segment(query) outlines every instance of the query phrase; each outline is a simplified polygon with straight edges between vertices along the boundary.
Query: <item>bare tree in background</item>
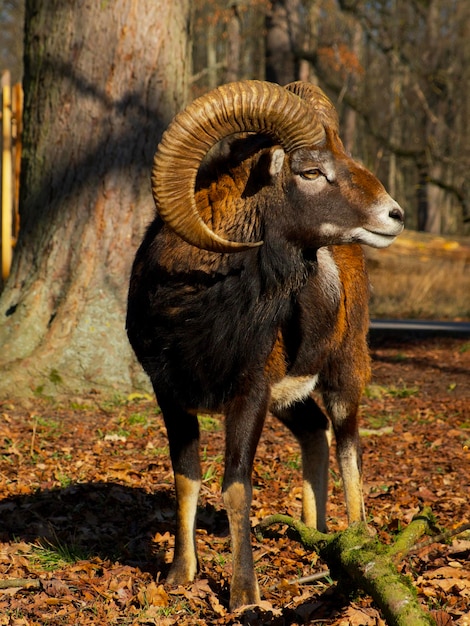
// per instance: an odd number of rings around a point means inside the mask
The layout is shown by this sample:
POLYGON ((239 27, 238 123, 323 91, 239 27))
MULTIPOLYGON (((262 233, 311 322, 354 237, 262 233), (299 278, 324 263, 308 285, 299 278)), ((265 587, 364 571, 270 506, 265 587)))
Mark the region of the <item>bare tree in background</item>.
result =
POLYGON ((298 79, 299 73, 299 61, 296 51, 299 45, 300 30, 299 17, 300 0, 273 0, 272 7, 267 19, 266 54, 266 80, 284 85, 298 79))
MULTIPOLYGON (((353 15, 361 24, 366 35, 367 55, 370 63, 366 63, 364 77, 366 100, 349 99, 349 104, 358 111, 365 122, 364 130, 369 137, 370 150, 381 154, 382 177, 395 191, 399 201, 408 208, 409 225, 421 230, 465 234, 465 221, 470 220, 467 174, 470 163, 470 115, 468 102, 470 86, 469 63, 470 3, 457 0, 431 0, 426 3, 415 0, 380 0, 372 5, 364 0, 340 0, 339 4, 342 10, 353 15)), ((320 67, 320 76, 334 89, 341 89, 334 75, 322 72, 320 67)))
POLYGON ((269 0, 198 0, 194 3, 193 67, 192 86, 192 95, 197 96, 222 83, 242 79, 265 79, 265 16, 269 6, 269 0))

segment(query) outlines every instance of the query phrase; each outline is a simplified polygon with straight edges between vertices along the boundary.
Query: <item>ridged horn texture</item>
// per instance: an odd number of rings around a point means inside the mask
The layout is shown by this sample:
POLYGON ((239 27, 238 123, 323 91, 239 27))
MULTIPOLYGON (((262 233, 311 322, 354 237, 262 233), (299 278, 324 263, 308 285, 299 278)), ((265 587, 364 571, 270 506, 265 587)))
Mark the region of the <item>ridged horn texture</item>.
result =
POLYGON ((176 116, 164 134, 154 159, 152 174, 152 189, 157 209, 164 222, 185 241, 199 248, 215 252, 239 252, 262 244, 262 242, 236 242, 225 239, 212 231, 199 216, 195 201, 195 185, 198 169, 205 155, 216 143, 232 134, 243 132, 257 132, 271 136, 287 152, 322 143, 325 138, 325 131, 320 119, 312 118, 312 109, 301 97, 277 84, 253 80, 226 84, 193 101, 188 107, 176 116))
POLYGON ((339 133, 339 120, 337 112, 332 102, 318 86, 313 84, 300 81, 296 81, 285 86, 286 89, 299 96, 312 107, 322 124, 331 128, 339 133))

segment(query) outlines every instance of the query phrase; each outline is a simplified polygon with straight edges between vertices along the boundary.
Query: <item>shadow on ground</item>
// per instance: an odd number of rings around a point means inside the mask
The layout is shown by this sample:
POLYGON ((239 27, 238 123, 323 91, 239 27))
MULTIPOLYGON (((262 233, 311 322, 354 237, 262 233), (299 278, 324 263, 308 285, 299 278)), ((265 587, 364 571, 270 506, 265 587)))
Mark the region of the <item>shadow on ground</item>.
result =
MULTIPOLYGON (((33 494, 11 497, 0 501, 0 541, 5 542, 22 540, 60 550, 65 548, 77 558, 89 558, 96 556, 104 560, 119 560, 122 564, 134 566, 155 576, 159 573, 164 577, 167 572, 164 552, 159 552, 158 545, 153 540, 156 534, 169 532, 173 535, 175 528, 174 514, 175 502, 170 489, 151 493, 139 488, 125 486, 115 483, 95 482, 97 483, 73 484, 64 488, 38 491, 33 494)), ((212 534, 225 536, 228 532, 228 523, 225 512, 218 510, 209 503, 198 509, 197 526, 208 530, 212 534)))

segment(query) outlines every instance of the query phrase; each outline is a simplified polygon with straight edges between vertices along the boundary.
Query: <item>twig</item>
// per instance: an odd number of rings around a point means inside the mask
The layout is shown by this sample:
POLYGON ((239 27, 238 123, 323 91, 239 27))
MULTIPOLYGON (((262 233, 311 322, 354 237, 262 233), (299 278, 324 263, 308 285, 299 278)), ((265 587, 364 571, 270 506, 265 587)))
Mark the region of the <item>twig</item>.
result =
POLYGON ((212 70, 222 69, 226 68, 226 66, 225 62, 220 62, 208 68, 204 68, 204 69, 197 73, 192 75, 188 81, 192 84, 198 81, 212 70))
POLYGON ((17 578, 13 579, 0 580, 0 589, 15 588, 21 588, 23 587, 29 589, 38 589, 42 588, 42 582, 38 579, 30 579, 17 578))
POLYGON ((36 435, 38 419, 38 416, 34 416, 33 429, 31 440, 30 449, 30 457, 33 457, 34 453, 34 448, 36 435))
POLYGON ((316 573, 309 576, 303 577, 290 581, 289 580, 289 584, 299 584, 299 585, 312 583, 322 579, 323 578, 331 577, 331 573, 329 569, 327 569, 316 573))
POLYGON ((425 541, 416 543, 412 546, 408 552, 411 553, 419 552, 422 549, 431 545, 435 543, 446 543, 452 538, 469 530, 470 530, 470 523, 463 523, 457 527, 453 530, 446 530, 439 534, 434 536, 429 539, 425 541))
MULTIPOLYGON (((288 586, 311 584, 309 583, 315 582, 323 578, 330 577, 331 574, 329 569, 316 573, 309 576, 303 577, 297 579, 293 579, 287 582, 288 586)), ((268 588, 269 591, 273 591, 282 586, 284 582, 280 581, 273 585, 268 588)))

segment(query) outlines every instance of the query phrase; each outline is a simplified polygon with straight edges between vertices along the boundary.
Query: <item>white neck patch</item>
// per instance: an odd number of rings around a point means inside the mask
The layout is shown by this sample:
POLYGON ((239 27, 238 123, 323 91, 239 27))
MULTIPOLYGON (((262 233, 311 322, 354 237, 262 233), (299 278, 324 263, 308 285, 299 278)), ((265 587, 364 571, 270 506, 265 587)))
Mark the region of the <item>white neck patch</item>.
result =
POLYGON ((318 271, 316 278, 326 298, 335 304, 339 303, 341 292, 340 278, 338 268, 329 249, 324 247, 318 249, 317 253, 318 271))

